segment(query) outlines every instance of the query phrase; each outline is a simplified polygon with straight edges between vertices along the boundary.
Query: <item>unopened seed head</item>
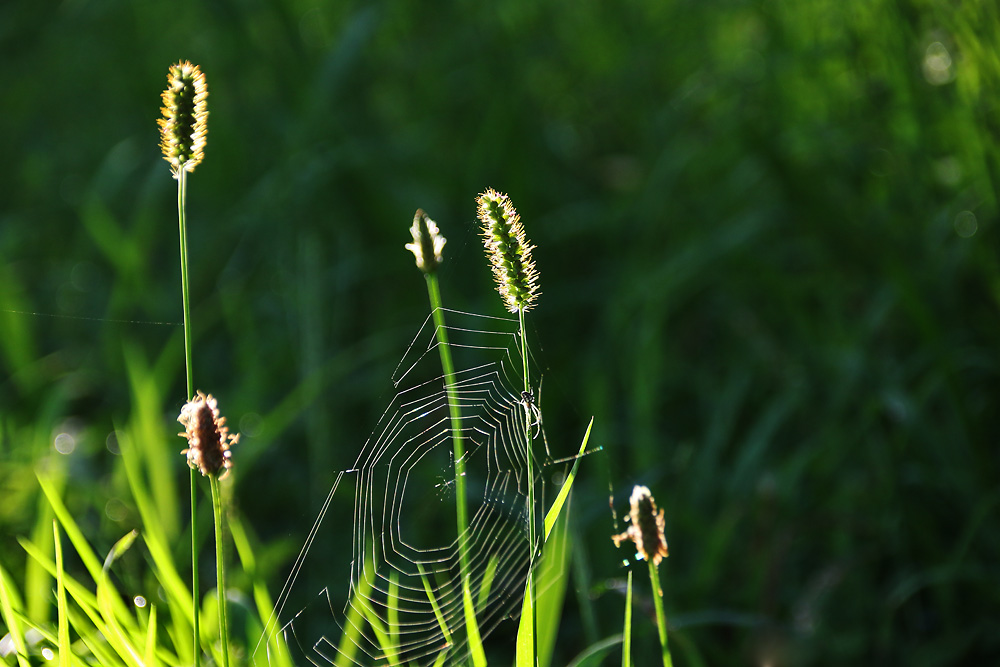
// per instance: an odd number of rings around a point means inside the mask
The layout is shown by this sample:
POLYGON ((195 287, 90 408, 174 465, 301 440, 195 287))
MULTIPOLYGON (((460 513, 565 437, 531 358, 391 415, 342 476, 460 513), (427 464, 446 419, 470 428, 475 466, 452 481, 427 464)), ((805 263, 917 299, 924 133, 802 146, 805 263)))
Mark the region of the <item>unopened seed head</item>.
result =
POLYGON ((160 146, 165 158, 170 165, 175 178, 179 178, 181 171, 192 172, 203 159, 207 133, 207 86, 205 78, 198 66, 182 60, 168 69, 168 85, 161 95, 163 106, 160 111, 163 117, 158 120, 161 135, 160 146))
POLYGON ((239 441, 239 434, 230 434, 224 417, 220 416, 216 400, 211 394, 207 395, 199 391, 196 396, 184 405, 177 420, 185 427, 185 432, 178 434, 187 438, 188 446, 181 453, 186 455, 189 466, 200 471, 204 475, 217 476, 220 480, 227 475, 232 466, 232 453, 229 447, 239 441))
POLYGON ((411 243, 405 244, 405 248, 409 250, 414 254, 417 267, 425 273, 433 273, 443 260, 442 252, 447 240, 441 235, 436 223, 421 209, 417 209, 410 231, 413 239, 411 243))
POLYGON ((533 307, 539 294, 538 282, 539 276, 531 255, 534 246, 530 245, 519 217, 507 196, 492 189, 488 189, 477 198, 482 235, 497 287, 509 312, 526 311, 533 307))
POLYGON ((644 559, 658 565, 662 559, 668 556, 668 548, 665 536, 665 526, 664 511, 657 508, 655 501, 649 489, 645 486, 635 485, 630 500, 630 527, 624 532, 611 538, 617 546, 626 541, 633 541, 636 547, 637 553, 644 559))

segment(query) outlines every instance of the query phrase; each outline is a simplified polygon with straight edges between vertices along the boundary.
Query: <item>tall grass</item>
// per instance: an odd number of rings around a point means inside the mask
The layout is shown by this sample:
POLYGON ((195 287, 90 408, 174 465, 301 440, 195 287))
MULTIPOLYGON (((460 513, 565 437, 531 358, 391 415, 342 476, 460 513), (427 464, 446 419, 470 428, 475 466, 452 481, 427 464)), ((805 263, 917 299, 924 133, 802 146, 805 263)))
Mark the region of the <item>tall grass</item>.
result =
MULTIPOLYGON (((608 548, 607 476, 622 506, 634 481, 656 488, 674 550, 664 580, 676 662, 694 645, 707 664, 743 664, 774 657, 800 663, 996 661, 996 595, 990 574, 997 557, 993 405, 996 395, 996 132, 993 109, 998 77, 992 6, 984 2, 762 3, 576 5, 501 1, 478 8, 445 1, 430 16, 418 6, 351 2, 310 7, 280 1, 229 11, 213 5, 146 7, 66 5, 51 13, 19 1, 0 8, 10 70, 0 131, 7 140, 0 217, 0 557, 31 618, 54 624, 54 580, 13 538, 26 535, 52 557, 51 509, 35 478, 38 467, 63 477, 60 494, 101 556, 142 520, 113 432, 149 425, 129 459, 157 511, 165 544, 187 541, 177 470, 155 462, 179 458, 163 430, 181 406, 183 340, 177 324, 175 232, 168 216, 175 194, 150 143, 149 123, 164 64, 183 52, 212 70, 216 88, 212 151, 189 194, 212 259, 192 267, 200 380, 220 392, 244 438, 232 506, 247 520, 257 582, 274 589, 309 522, 310 493, 329 487, 331 464, 367 436, 398 353, 426 311, 426 298, 398 250, 400 224, 417 202, 457 226, 450 236, 453 263, 441 269, 449 306, 479 313, 494 308, 476 252, 467 197, 486 183, 503 183, 529 212, 547 278, 545 304, 527 322, 528 341, 545 366, 545 428, 568 437, 589 414, 599 415, 592 438, 607 448, 606 463, 580 476, 573 508, 573 588, 553 660, 564 665, 593 640, 620 635, 625 586, 620 553, 608 548), (949 81, 932 84, 924 70, 929 54, 949 81), (74 436, 72 454, 53 448, 60 434, 74 436)), ((659 657, 648 590, 636 579, 633 657, 651 665, 659 657)), ((114 566, 130 568, 146 551, 145 534, 114 566)), ((236 567, 232 587, 248 591, 250 575, 236 567)), ((77 556, 66 552, 66 571, 83 580, 77 556)), ((159 603, 158 636, 171 624, 159 603)), ((142 580, 137 566, 124 574, 129 586, 142 580)), ((552 441, 565 456, 577 443, 552 441)))

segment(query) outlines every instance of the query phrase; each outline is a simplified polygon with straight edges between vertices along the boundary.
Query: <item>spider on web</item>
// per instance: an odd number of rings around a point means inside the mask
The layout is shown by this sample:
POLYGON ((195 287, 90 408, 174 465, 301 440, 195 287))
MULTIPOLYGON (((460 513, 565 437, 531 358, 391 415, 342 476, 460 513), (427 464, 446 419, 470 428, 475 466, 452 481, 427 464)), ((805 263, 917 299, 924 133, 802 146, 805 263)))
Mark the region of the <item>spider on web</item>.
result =
POLYGON ((533 428, 534 432, 532 439, 537 438, 541 428, 542 422, 542 416, 540 408, 536 405, 533 390, 521 391, 521 397, 519 404, 525 409, 525 418, 529 428, 533 428))

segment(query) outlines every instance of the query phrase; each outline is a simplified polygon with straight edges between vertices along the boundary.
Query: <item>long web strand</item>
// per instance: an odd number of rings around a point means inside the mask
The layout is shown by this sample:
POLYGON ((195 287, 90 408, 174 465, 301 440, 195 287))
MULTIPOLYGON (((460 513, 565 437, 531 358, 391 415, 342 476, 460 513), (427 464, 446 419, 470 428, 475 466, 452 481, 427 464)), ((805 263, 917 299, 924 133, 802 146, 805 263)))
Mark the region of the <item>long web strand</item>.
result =
MULTIPOLYGON (((178 211, 181 279, 186 378, 186 400, 194 396, 193 368, 192 357, 188 262, 186 215, 187 170, 182 168, 178 174, 178 211)), ((192 591, 193 623, 193 639, 194 667, 200 667, 200 618, 198 561, 197 546, 197 515, 196 472, 194 468, 189 468, 191 525, 192 591)))

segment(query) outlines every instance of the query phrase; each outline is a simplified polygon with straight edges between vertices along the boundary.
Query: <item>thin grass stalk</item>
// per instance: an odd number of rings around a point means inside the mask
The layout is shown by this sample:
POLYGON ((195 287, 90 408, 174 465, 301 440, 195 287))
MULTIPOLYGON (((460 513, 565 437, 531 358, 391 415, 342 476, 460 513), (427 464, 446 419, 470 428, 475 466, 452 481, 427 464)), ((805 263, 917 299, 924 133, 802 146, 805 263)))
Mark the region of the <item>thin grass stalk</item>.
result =
MULTIPOLYGON (((192 397, 194 393, 189 285, 186 214, 187 171, 182 169, 178 175, 178 207, 180 258, 186 379, 186 397, 192 397)), ((195 469, 191 468, 189 472, 191 541, 191 551, 192 571, 191 578, 192 590, 194 667, 200 667, 200 614, 197 536, 197 481, 195 469)))
POLYGON ((64 577, 65 576, 61 538, 58 521, 53 518, 53 540, 56 565, 57 601, 57 625, 58 663, 59 667, 69 667, 71 653, 69 637, 66 591, 64 577))
POLYGON ((658 574, 658 567, 655 561, 651 559, 648 563, 658 630, 659 638, 661 646, 662 659, 664 667, 672 667, 672 660, 668 645, 667 634, 667 627, 662 597, 663 596, 658 574))
POLYGON ((225 563, 223 546, 222 504, 219 483, 219 479, 217 475, 209 475, 212 496, 215 533, 216 563, 217 575, 217 600, 222 658, 224 667, 229 667, 228 631, 227 620, 227 605, 225 581, 225 563))
POLYGON ((466 467, 464 445, 461 434, 461 414, 455 389, 454 366, 450 350, 438 280, 435 273, 424 273, 432 314, 448 399, 452 436, 455 472, 456 504, 456 515, 458 534, 461 570, 464 579, 468 573, 468 555, 467 534, 468 520, 467 500, 465 491, 466 477, 466 467))
POLYGON ((461 413, 455 388, 454 366, 450 350, 438 280, 435 272, 424 272, 425 277, 445 383, 451 424, 455 473, 456 519, 459 546, 460 566, 460 575, 462 580, 466 630, 474 664, 485 664, 485 656, 482 651, 481 640, 475 615, 471 589, 467 531, 468 527, 468 516, 466 490, 466 465, 462 429, 461 413))
MULTIPOLYGON (((531 654, 531 660, 533 665, 537 664, 537 618, 534 573, 534 568, 536 556, 536 538, 535 497, 532 442, 532 428, 530 411, 526 407, 525 426, 526 458, 526 470, 528 489, 527 505, 529 526, 528 535, 530 552, 528 578, 526 588, 526 595, 530 595, 532 649, 531 654)), ((525 396, 530 395, 531 391, 525 327, 525 308, 520 308, 518 312, 519 316, 520 342, 525 396)))

